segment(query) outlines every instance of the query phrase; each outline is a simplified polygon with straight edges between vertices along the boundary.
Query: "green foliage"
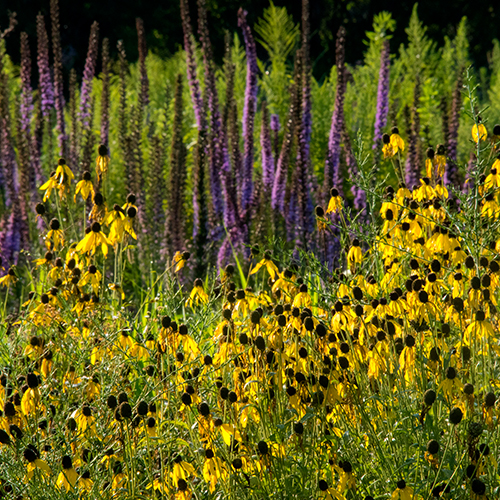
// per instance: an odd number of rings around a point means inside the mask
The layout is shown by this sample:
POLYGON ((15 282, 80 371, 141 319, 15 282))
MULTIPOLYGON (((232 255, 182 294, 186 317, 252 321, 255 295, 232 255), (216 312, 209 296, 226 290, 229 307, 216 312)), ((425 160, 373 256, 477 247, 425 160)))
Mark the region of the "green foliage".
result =
POLYGON ((299 25, 294 22, 292 16, 288 14, 285 7, 277 7, 271 2, 269 8, 265 9, 263 16, 253 27, 257 35, 256 41, 262 45, 269 55, 269 63, 259 62, 259 68, 262 73, 262 85, 269 107, 270 113, 276 113, 284 120, 289 104, 289 96, 288 89, 292 73, 292 69, 289 58, 296 48, 300 37, 299 25))

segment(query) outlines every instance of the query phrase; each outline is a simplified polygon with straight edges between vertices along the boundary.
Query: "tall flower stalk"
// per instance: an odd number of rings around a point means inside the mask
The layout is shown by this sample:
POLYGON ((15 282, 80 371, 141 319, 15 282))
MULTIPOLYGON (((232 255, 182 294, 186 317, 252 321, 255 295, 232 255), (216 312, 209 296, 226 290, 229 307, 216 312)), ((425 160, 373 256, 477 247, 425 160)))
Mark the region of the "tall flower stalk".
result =
POLYGON ((78 116, 82 129, 87 130, 90 125, 90 115, 91 113, 90 106, 92 87, 92 81, 94 77, 97 58, 98 48, 99 27, 97 22, 94 22, 91 27, 88 50, 84 69, 80 97, 80 106, 78 116))
POLYGON ((45 26, 44 18, 42 14, 38 14, 37 19, 37 39, 38 43, 37 56, 37 63, 39 75, 39 86, 41 102, 41 108, 43 116, 47 117, 50 111, 54 106, 54 90, 49 65, 49 49, 47 32, 45 26))
POLYGON ((343 194, 341 169, 340 160, 340 140, 344 117, 345 74, 345 41, 346 33, 345 29, 342 25, 337 32, 336 51, 337 82, 335 103, 332 118, 327 152, 325 164, 323 190, 323 200, 325 203, 329 196, 330 189, 334 186, 338 189, 339 193, 343 194))
POLYGON ((247 65, 246 84, 243 114, 242 129, 244 140, 243 168, 241 182, 241 206, 244 211, 249 207, 252 198, 253 186, 253 181, 252 177, 253 171, 254 141, 253 137, 255 116, 257 105, 257 91, 258 93, 257 78, 258 68, 255 42, 250 28, 246 20, 247 12, 240 8, 238 12, 238 25, 242 31, 245 47, 247 65))
POLYGON ((389 108, 389 84, 390 62, 390 46, 388 40, 384 40, 380 60, 380 66, 377 93, 377 104, 374 131, 373 149, 380 149, 382 142, 382 136, 387 123, 389 108))
POLYGON ((183 104, 182 99, 183 79, 180 73, 176 79, 174 107, 174 119, 172 129, 172 137, 170 159, 170 168, 168 192, 169 196, 168 210, 166 220, 166 235, 167 247, 169 256, 173 256, 176 251, 182 251, 185 246, 185 234, 184 223, 185 219, 184 200, 186 177, 186 165, 185 160, 186 152, 186 148, 183 142, 183 104))
POLYGON ((146 106, 149 102, 149 81, 147 73, 146 62, 147 49, 145 32, 143 20, 140 18, 136 18, 136 27, 138 38, 139 65, 140 73, 140 90, 139 99, 142 107, 146 106))
POLYGON ((180 0, 180 7, 184 41, 184 49, 186 53, 186 59, 187 73, 197 126, 199 130, 206 128, 206 119, 203 108, 203 101, 200 88, 200 84, 197 75, 197 68, 194 50, 194 42, 189 11, 188 0, 180 0))
POLYGON ((222 217, 224 206, 221 183, 221 171, 223 159, 221 129, 221 121, 217 88, 213 62, 212 48, 209 35, 205 0, 198 0, 198 30, 200 37, 204 63, 205 85, 205 89, 210 119, 210 130, 208 142, 209 154, 209 172, 210 190, 212 206, 212 219, 211 223, 212 229, 211 234, 215 239, 219 239, 220 225, 217 221, 222 217))
POLYGON ((67 156, 66 136, 64 114, 64 110, 65 102, 63 90, 62 55, 62 51, 60 35, 59 6, 58 0, 50 0, 50 6, 52 37, 52 44, 54 63, 53 62, 54 84, 54 97, 56 112, 56 129, 58 133, 58 137, 59 155, 65 157, 67 156))
POLYGON ((110 95, 110 69, 109 46, 109 39, 104 37, 102 47, 102 83, 101 106, 101 119, 100 142, 107 147, 109 143, 109 117, 110 95))

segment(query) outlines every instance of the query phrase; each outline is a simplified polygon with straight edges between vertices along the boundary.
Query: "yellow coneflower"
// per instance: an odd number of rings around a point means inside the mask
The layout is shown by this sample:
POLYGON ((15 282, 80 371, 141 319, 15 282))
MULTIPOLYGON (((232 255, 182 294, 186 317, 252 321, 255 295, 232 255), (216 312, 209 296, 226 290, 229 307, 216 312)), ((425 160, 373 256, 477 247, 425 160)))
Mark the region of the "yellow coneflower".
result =
POLYGON ((36 469, 41 470, 45 474, 49 476, 52 472, 50 468, 45 461, 39 458, 39 453, 37 449, 30 445, 29 447, 24 450, 23 454, 24 458, 28 461, 26 479, 27 481, 31 480, 33 476, 36 469))
POLYGON ((266 268, 273 281, 279 272, 277 265, 273 262, 270 250, 264 253, 264 258, 259 262, 256 265, 249 274, 252 275, 258 272, 262 267, 266 268))
POLYGON ((348 263, 351 268, 355 267, 357 264, 361 264, 363 258, 363 254, 361 249, 359 239, 354 239, 348 253, 347 258, 348 263))
POLYGON ((63 232, 60 227, 60 223, 58 219, 55 218, 50 221, 50 229, 47 234, 45 238, 45 244, 48 250, 52 250, 56 251, 64 245, 64 239, 63 232))
POLYGON ((411 487, 407 486, 405 480, 401 480, 397 482, 397 487, 395 491, 391 494, 391 500, 420 500, 423 498, 419 495, 414 493, 413 489, 411 487))
POLYGON ((212 449, 209 448, 205 450, 205 458, 206 458, 203 469, 203 477, 205 481, 209 484, 209 489, 212 494, 215 491, 216 485, 219 479, 224 480, 228 477, 229 473, 225 464, 220 458, 216 457, 212 449))
POLYGON ((28 389, 24 393, 21 402, 21 407, 22 413, 26 416, 45 412, 45 407, 41 400, 41 396, 39 387, 40 383, 39 377, 34 373, 28 373, 27 379, 28 389))
POLYGON ((330 198, 327 209, 325 213, 327 215, 331 213, 335 214, 342 210, 343 205, 343 201, 337 188, 332 188, 330 191, 331 198, 330 198))
POLYGON ((323 207, 319 206, 315 206, 315 214, 319 233, 327 230, 328 228, 328 221, 325 217, 325 213, 323 207))
POLYGON ((476 144, 480 142, 481 141, 485 141, 487 137, 487 131, 485 126, 481 122, 481 117, 478 117, 478 124, 474 124, 472 128, 472 136, 473 140, 476 144))
POLYGON ((322 479, 318 484, 320 491, 321 491, 320 498, 327 500, 345 500, 344 495, 339 492, 334 488, 329 486, 326 481, 322 479))
POLYGON ((127 476, 123 473, 123 469, 122 462, 116 462, 113 468, 114 475, 113 478, 112 484, 111 486, 113 490, 117 490, 125 487, 128 480, 127 476))
POLYGON ((8 272, 2 277, 0 279, 0 284, 4 287, 9 287, 14 284, 16 283, 17 279, 14 266, 10 268, 9 268, 8 272))
POLYGON ((104 234, 101 230, 101 224, 97 221, 92 224, 89 232, 87 234, 84 239, 80 241, 76 248, 77 251, 83 253, 89 253, 90 255, 94 255, 96 250, 100 244, 104 257, 106 257, 108 252, 108 246, 109 242, 104 234))
POLYGON ((126 212, 129 208, 133 207, 137 211, 138 209, 136 205, 135 206, 136 201, 136 197, 135 194, 131 193, 127 196, 126 202, 122 207, 122 209, 126 212))
POLYGON ((177 484, 180 479, 187 480, 191 476, 196 476, 195 470, 192 464, 183 460, 181 455, 177 454, 174 458, 173 470, 171 476, 174 484, 177 484))
POLYGON ((89 494, 92 489, 94 484, 91 478, 90 477, 90 472, 87 470, 83 472, 78 481, 78 487, 79 489, 89 494))
POLYGON ((45 202, 49 199, 52 192, 52 190, 56 189, 58 186, 58 182, 56 178, 56 173, 55 171, 51 173, 49 178, 43 185, 38 188, 42 191, 46 190, 45 191, 43 198, 43 202, 45 202))
POLYGON ((79 282, 79 286, 84 286, 88 283, 90 283, 94 292, 94 293, 98 293, 100 288, 102 277, 101 273, 93 263, 87 269, 87 270, 82 277, 79 282))
POLYGON ((383 145, 382 150, 384 157, 384 159, 389 159, 393 157, 397 152, 391 143, 391 140, 389 134, 384 133, 382 137, 382 141, 383 145))
POLYGON ((194 285, 189 297, 186 302, 186 306, 193 307, 193 304, 199 305, 200 302, 206 304, 208 303, 209 299, 207 294, 203 288, 203 283, 201 279, 197 278, 194 283, 194 285))
POLYGON ((393 149, 395 155, 398 151, 404 151, 405 147, 404 140, 400 137, 398 128, 394 126, 391 130, 390 143, 393 149))
POLYGON ((112 290, 118 294, 121 298, 123 301, 125 298, 125 294, 122 288, 119 284, 115 283, 109 283, 108 286, 109 289, 112 290))
POLYGON ((458 376, 457 371, 453 366, 449 366, 446 370, 444 379, 439 386, 437 390, 442 390, 446 398, 452 400, 456 393, 457 395, 459 390, 463 389, 463 383, 459 380, 458 376))
POLYGON ((174 267, 174 272, 176 273, 180 271, 184 266, 187 261, 189 260, 190 254, 189 252, 183 252, 177 251, 174 256, 172 260, 172 267, 174 267))
POLYGON ((97 434, 95 422, 95 418, 93 417, 91 408, 88 404, 84 404, 81 409, 77 409, 71 416, 77 422, 78 430, 82 433, 88 433, 93 436, 97 434))
POLYGON ((73 467, 72 458, 66 455, 62 457, 62 464, 63 470, 59 474, 56 485, 59 489, 63 489, 68 492, 75 487, 78 479, 78 474, 73 467))
POLYGON ((91 181, 91 175, 89 171, 84 171, 81 180, 77 184, 75 190, 74 200, 76 203, 76 196, 80 193, 85 202, 90 194, 94 195, 94 190, 93 185, 91 181))
POLYGON ((107 209, 104 197, 100 192, 95 192, 93 196, 93 205, 91 211, 89 215, 89 219, 102 223, 105 219, 107 214, 107 209))
POLYGON ((98 149, 98 155, 96 159, 96 172, 98 183, 105 178, 107 174, 110 161, 110 159, 107 146, 101 144, 98 149))

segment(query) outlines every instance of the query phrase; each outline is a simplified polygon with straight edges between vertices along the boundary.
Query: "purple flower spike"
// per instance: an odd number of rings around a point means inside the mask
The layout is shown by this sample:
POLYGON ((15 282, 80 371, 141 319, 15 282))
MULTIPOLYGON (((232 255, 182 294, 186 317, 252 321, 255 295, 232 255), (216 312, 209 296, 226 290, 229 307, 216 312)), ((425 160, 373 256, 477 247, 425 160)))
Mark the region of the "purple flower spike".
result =
POLYGON ((23 132, 29 132, 30 126, 30 121, 33 110, 33 105, 31 81, 31 60, 27 34, 24 31, 21 35, 21 69, 20 73, 21 79, 21 101, 20 105, 21 117, 21 128, 23 132))
POLYGON ((337 34, 336 51, 337 81, 337 87, 334 111, 332 117, 331 127, 325 165, 325 170, 323 190, 323 201, 326 202, 328 198, 330 189, 335 186, 338 190, 343 196, 341 169, 340 168, 340 142, 341 132, 344 120, 344 113, 343 108, 344 104, 345 84, 345 70, 344 66, 345 56, 345 42, 346 32, 344 27, 341 26, 337 34))
POLYGON ((59 6, 57 0, 51 0, 50 5, 52 36, 52 44, 54 60, 53 68, 54 74, 54 90, 56 114, 57 118, 56 127, 58 134, 59 156, 66 157, 66 142, 67 138, 65 130, 64 110, 65 102, 63 90, 62 57, 62 51, 60 35, 59 6))
POLYGON ((49 57, 48 38, 43 16, 42 14, 38 14, 37 19, 38 56, 37 57, 37 61, 39 76, 39 84, 42 113, 44 117, 48 116, 49 112, 54 106, 54 91, 49 66, 49 57))
POLYGON ((255 41, 246 20, 247 12, 240 8, 238 12, 238 25, 241 29, 243 33, 247 63, 247 68, 246 85, 243 115, 242 129, 244 138, 244 148, 243 169, 241 183, 241 207, 245 211, 251 202, 253 187, 252 179, 254 146, 253 141, 254 120, 257 107, 257 91, 258 93, 257 78, 258 68, 255 41))
POLYGON ((374 132, 374 139, 373 150, 380 146, 384 129, 386 127, 389 109, 389 81, 390 59, 390 50, 389 41, 385 39, 381 54, 380 68, 377 95, 377 105, 374 132))
POLYGON ((221 180, 223 160, 221 126, 221 122, 218 97, 215 74, 213 66, 213 61, 212 48, 209 35, 206 6, 204 0, 198 0, 198 30, 202 46, 202 50, 205 70, 205 86, 210 116, 210 127, 211 137, 209 143, 209 171, 210 187, 213 211, 212 230, 212 236, 215 237, 221 234, 220 219, 223 213, 224 203, 222 193, 221 180))
POLYGON ((141 85, 140 98, 141 105, 144 106, 149 103, 149 81, 146 68, 146 61, 147 49, 144 25, 142 18, 136 18, 136 28, 138 36, 138 50, 139 54, 140 76, 141 85))
POLYGON ((102 83, 101 106, 101 125, 100 140, 101 144, 108 146, 109 136, 109 111, 110 87, 109 89, 110 81, 110 76, 109 69, 110 65, 109 52, 109 39, 105 38, 103 41, 102 50, 102 83))
POLYGON ((90 124, 91 106, 91 102, 92 81, 94 76, 98 50, 99 27, 97 22, 94 22, 91 27, 89 40, 89 44, 86 61, 84 69, 81 90, 80 103, 80 107, 78 116, 84 129, 88 128, 90 124))
POLYGON ((197 68, 194 51, 193 37, 189 12, 189 8, 187 0, 180 0, 180 7, 184 40, 184 49, 186 53, 187 75, 190 88, 194 111, 198 129, 201 130, 206 128, 206 119, 203 107, 203 100, 201 95, 200 86, 197 76, 197 68))
POLYGON ((275 165, 277 164, 279 155, 279 133, 281 126, 278 114, 271 114, 270 127, 273 133, 274 160, 275 165))

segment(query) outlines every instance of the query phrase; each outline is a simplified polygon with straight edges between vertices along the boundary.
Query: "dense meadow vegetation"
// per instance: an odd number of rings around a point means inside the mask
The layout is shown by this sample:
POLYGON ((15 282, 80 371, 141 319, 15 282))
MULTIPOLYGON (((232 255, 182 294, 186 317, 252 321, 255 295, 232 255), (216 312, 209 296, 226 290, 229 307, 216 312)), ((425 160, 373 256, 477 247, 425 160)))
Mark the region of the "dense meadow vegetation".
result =
POLYGON ((500 280, 500 42, 492 39, 489 68, 473 68, 469 59, 467 18, 441 48, 427 36, 415 5, 403 47, 390 46, 395 23, 389 12, 378 13, 366 38, 365 61, 353 67, 345 62, 346 31, 337 27, 336 65, 322 82, 311 76, 309 0, 303 0, 301 24, 272 3, 253 27, 240 9, 237 33, 227 33, 224 65, 214 64, 205 1, 180 0, 184 49, 165 61, 147 50, 144 23, 137 18, 139 61, 131 64, 120 41, 118 61, 110 60, 110 41, 92 24, 84 75, 63 74, 58 0, 50 0, 50 17, 37 16, 37 40, 16 31, 15 16, 0 37, 0 499, 90 498, 415 500, 500 498, 499 441, 500 352, 498 303, 500 280), (22 63, 14 65, 5 50, 5 37, 19 37, 22 63), (257 58, 258 44, 267 52, 266 60, 257 58), (196 8, 197 27, 190 21, 196 8))

